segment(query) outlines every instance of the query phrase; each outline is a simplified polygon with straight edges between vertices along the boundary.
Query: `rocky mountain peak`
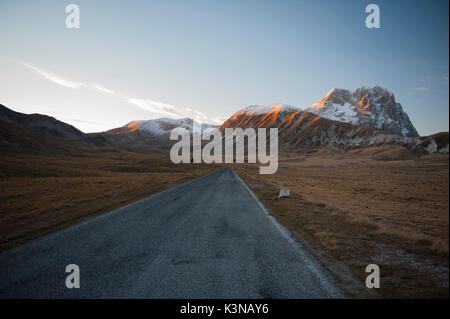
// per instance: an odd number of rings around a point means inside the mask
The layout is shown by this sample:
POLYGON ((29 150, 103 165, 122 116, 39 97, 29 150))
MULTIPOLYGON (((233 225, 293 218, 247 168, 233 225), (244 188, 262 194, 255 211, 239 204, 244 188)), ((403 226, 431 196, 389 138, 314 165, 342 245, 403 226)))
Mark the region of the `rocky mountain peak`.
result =
POLYGON ((343 105, 348 102, 352 99, 352 94, 349 90, 345 89, 333 88, 333 89, 329 91, 327 95, 318 102, 330 101, 329 102, 343 105))
POLYGON ((417 137, 418 133, 412 124, 408 116, 403 110, 401 104, 396 102, 394 94, 386 89, 379 86, 375 86, 371 88, 363 87, 357 89, 353 92, 345 89, 332 89, 327 95, 311 106, 304 110, 328 119, 350 123, 360 126, 368 125, 377 129, 408 137, 417 137))

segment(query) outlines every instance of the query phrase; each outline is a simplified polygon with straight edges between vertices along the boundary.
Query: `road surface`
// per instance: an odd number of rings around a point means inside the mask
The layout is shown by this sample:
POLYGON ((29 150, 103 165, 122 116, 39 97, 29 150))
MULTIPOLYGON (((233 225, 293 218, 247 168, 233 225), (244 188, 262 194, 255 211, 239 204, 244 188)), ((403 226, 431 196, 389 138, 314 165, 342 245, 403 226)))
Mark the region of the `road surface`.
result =
POLYGON ((266 212, 263 206, 231 168, 228 167, 136 202, 4 252, 0 256, 0 298, 267 298, 339 298, 345 296, 328 273, 266 212), (69 264, 77 264, 80 270, 80 288, 67 289, 65 268, 69 264))

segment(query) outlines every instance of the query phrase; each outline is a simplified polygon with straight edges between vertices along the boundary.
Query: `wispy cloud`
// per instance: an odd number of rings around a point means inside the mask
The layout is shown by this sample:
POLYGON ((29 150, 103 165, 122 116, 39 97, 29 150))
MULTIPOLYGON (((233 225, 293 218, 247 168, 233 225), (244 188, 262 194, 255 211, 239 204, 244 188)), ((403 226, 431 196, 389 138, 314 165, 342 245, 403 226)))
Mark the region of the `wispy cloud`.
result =
POLYGON ((417 91, 428 91, 431 89, 428 87, 419 87, 414 89, 417 91))
POLYGON ((90 84, 91 87, 96 90, 103 93, 111 94, 115 95, 117 94, 113 91, 109 89, 103 87, 103 86, 96 84, 90 84))
POLYGON ((160 102, 156 102, 151 100, 144 99, 130 98, 126 98, 127 102, 136 106, 140 107, 145 110, 167 115, 176 116, 181 116, 182 114, 175 106, 166 104, 160 102))
POLYGON ((80 82, 76 82, 62 77, 49 72, 45 70, 29 64, 22 62, 18 62, 22 65, 30 69, 44 77, 49 80, 59 85, 75 89, 80 87, 85 86, 85 84, 80 82))
POLYGON ((115 96, 126 103, 145 110, 151 112, 173 117, 189 117, 199 122, 220 124, 222 123, 221 118, 211 118, 205 114, 187 107, 183 108, 168 104, 151 100, 152 99, 130 97, 114 91, 98 84, 75 81, 66 78, 27 63, 18 61, 18 63, 30 69, 50 81, 62 86, 74 89, 77 89, 83 87, 98 92, 115 96))

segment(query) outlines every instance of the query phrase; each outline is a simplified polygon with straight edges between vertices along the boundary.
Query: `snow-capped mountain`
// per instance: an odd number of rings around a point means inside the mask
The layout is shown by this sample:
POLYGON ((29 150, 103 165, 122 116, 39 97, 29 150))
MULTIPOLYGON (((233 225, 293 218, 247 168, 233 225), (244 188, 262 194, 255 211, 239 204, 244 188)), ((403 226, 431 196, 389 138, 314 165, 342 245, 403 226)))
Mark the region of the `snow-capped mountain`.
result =
POLYGON ((249 127, 272 127, 270 126, 286 116, 301 110, 291 105, 277 104, 269 104, 267 105, 253 105, 245 107, 239 110, 235 113, 220 126, 220 129, 228 127, 240 127, 244 128, 249 127))
POLYGON ((278 128, 279 143, 282 149, 291 150, 326 145, 345 148, 352 147, 362 147, 387 143, 393 143, 408 144, 410 147, 416 144, 415 139, 400 136, 377 130, 369 126, 360 127, 353 124, 340 121, 333 121, 293 107, 278 104, 255 108, 252 106, 239 110, 222 124, 220 129, 229 128, 278 128))
MULTIPOLYGON (((112 146, 131 151, 135 151, 152 152, 164 149, 169 149, 173 143, 169 138, 170 133, 173 129, 181 127, 187 129, 191 135, 194 121, 190 118, 177 119, 165 118, 148 120, 133 121, 123 126, 100 133, 88 133, 90 142, 98 146, 112 146)), ((201 123, 201 130, 202 134, 206 131, 218 127, 211 124, 201 123)), ((195 127, 200 127, 200 123, 194 122, 199 125, 195 127)))
POLYGON ((418 133, 412 124, 407 114, 403 110, 401 104, 396 102, 393 94, 386 89, 376 86, 372 88, 361 87, 354 92, 344 89, 332 89, 327 95, 311 106, 305 109, 305 111, 313 113, 327 119, 350 123, 359 126, 370 125, 376 129, 407 137, 418 137, 418 133))
POLYGON ((201 128, 202 133, 210 129, 216 128, 219 126, 205 123, 199 123, 190 118, 175 119, 167 118, 161 118, 157 119, 149 120, 133 121, 122 127, 114 129, 107 131, 107 133, 127 133, 137 131, 144 131, 159 136, 170 134, 171 130, 178 128, 186 128, 192 135, 193 126, 194 124, 201 128))
MULTIPOLYGON (((173 143, 169 139, 168 134, 172 128, 183 127, 191 131, 192 119, 164 119, 131 122, 124 126, 105 132, 86 134, 65 123, 41 114, 25 114, 16 112, 0 104, 0 152, 9 152, 26 151, 52 153, 56 152, 89 151, 92 146, 101 147, 111 147, 133 152, 160 152, 169 150, 173 143)), ((421 137, 406 137, 384 131, 377 130, 370 126, 360 126, 340 121, 329 120, 291 106, 276 104, 262 106, 251 106, 238 111, 221 125, 219 129, 240 127, 244 128, 278 128, 280 151, 299 151, 303 149, 308 150, 312 147, 326 146, 340 149, 357 148, 378 145, 395 144, 404 146, 417 153, 439 153, 448 154, 449 148, 449 136, 447 132, 421 137)), ((216 127, 215 125, 202 124, 202 132, 216 127)))
MULTIPOLYGON (((448 153, 448 133, 443 133, 428 137, 410 137, 392 133, 385 130, 379 130, 370 125, 356 125, 348 121, 339 120, 335 118, 329 119, 304 111, 292 106, 276 104, 261 106, 250 106, 239 110, 224 122, 219 129, 232 128, 278 128, 280 150, 290 151, 306 149, 313 147, 326 146, 343 149, 365 147, 379 145, 397 144, 418 152, 435 153, 433 152, 448 153)), ((348 99, 352 94, 348 91, 341 90, 342 94, 336 96, 335 104, 345 105, 344 99, 348 99)))
POLYGON ((280 112, 289 111, 291 110, 298 111, 299 109, 295 107, 290 105, 278 104, 270 104, 266 105, 251 105, 244 108, 238 111, 237 113, 241 113, 258 114, 267 114, 267 113, 275 111, 280 112))

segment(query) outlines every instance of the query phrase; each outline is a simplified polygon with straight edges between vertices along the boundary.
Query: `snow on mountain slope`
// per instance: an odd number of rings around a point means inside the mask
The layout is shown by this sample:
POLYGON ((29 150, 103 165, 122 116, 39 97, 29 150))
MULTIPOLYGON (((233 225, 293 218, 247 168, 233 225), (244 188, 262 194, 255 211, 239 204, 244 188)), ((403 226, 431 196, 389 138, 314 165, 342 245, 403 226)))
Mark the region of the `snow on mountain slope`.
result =
POLYGON ((258 105, 251 105, 244 108, 239 111, 238 112, 254 114, 266 114, 275 111, 285 111, 294 110, 296 111, 300 109, 290 105, 278 104, 269 104, 267 105, 262 105, 264 106, 258 105))
MULTIPOLYGON (((251 106, 238 111, 221 125, 220 129, 229 128, 278 128, 280 150, 295 151, 320 146, 326 146, 343 149, 365 147, 377 145, 395 144, 404 146, 415 152, 424 154, 431 153, 449 154, 449 132, 443 132, 429 136, 419 137, 407 137, 375 129, 370 126, 359 126, 341 121, 329 120, 293 107, 279 104, 262 106, 251 106)), ((84 134, 68 124, 47 116, 39 114, 24 114, 13 111, 4 106, 0 105, 0 145, 1 151, 11 151, 26 150, 51 152, 89 150, 91 145, 103 147, 114 147, 128 151, 147 152, 157 152, 163 150, 169 150, 172 144, 168 137, 170 130, 177 127, 184 127, 190 131, 192 130, 192 119, 163 119, 144 121, 135 121, 121 127, 105 132, 84 134)), ((218 127, 214 125, 202 124, 202 131, 218 127)))
POLYGON ((300 112, 300 109, 293 106, 281 104, 270 104, 262 106, 258 105, 253 105, 243 108, 239 110, 235 113, 220 126, 220 129, 228 127, 271 127, 275 123, 282 119, 286 116, 296 112, 300 112))
MULTIPOLYGON (((127 124, 125 126, 107 131, 107 133, 126 133, 138 131, 144 131, 159 136, 170 134, 171 130, 181 127, 187 129, 192 135, 193 124, 200 125, 199 123, 190 118, 175 119, 167 118, 158 118, 160 119, 148 120, 134 121, 127 124)), ((210 129, 219 127, 215 125, 205 123, 201 123, 201 131, 202 133, 210 129)))
POLYGON ((291 107, 285 107, 282 105, 270 105, 268 106, 254 108, 253 106, 242 109, 238 111, 223 123, 220 127, 221 130, 227 128, 278 128, 278 134, 280 150, 290 151, 319 146, 326 145, 332 148, 354 148, 388 144, 397 144, 412 148, 418 147, 421 142, 420 138, 407 137, 376 129, 371 126, 361 126, 346 122, 327 119, 314 114, 291 107))
POLYGON ((360 125, 358 115, 351 104, 347 102, 352 95, 347 89, 335 97, 336 111, 333 119, 328 119, 294 107, 280 104, 274 104, 262 106, 250 106, 239 110, 226 120, 218 129, 222 130, 228 128, 278 128, 280 151, 295 151, 320 146, 327 146, 333 149, 340 149, 359 148, 383 145, 400 145, 418 153, 438 153, 448 154, 448 132, 439 133, 428 137, 404 136, 384 130, 375 129, 372 125, 360 125))
POLYGON ((313 113, 327 119, 350 123, 360 126, 369 125, 377 129, 389 132, 406 137, 418 137, 418 133, 412 124, 407 114, 403 110, 401 104, 396 102, 393 94, 387 90, 378 86, 371 88, 361 87, 354 92, 344 89, 333 89, 323 98, 311 106, 305 109, 305 111, 313 113))

